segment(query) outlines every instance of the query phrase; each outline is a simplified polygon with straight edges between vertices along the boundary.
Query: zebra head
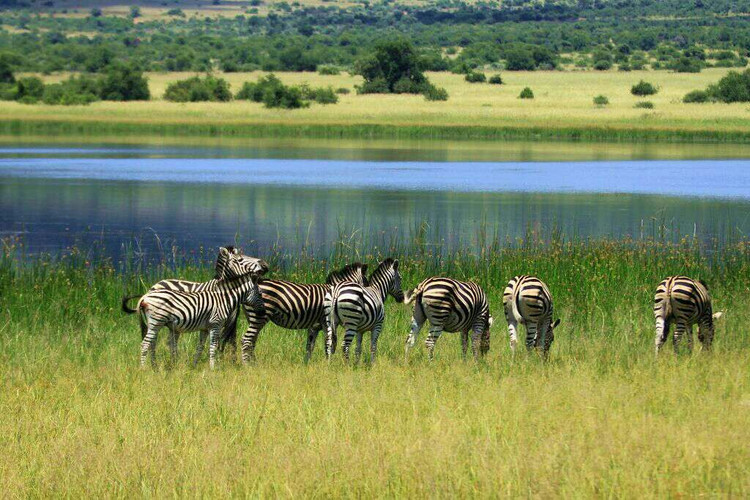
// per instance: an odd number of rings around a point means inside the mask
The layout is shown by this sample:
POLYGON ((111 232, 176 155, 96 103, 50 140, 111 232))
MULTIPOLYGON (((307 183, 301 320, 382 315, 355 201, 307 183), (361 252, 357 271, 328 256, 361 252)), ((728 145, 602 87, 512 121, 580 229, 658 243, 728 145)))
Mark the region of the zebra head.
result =
POLYGON ((555 328, 559 325, 561 320, 559 318, 554 321, 550 320, 549 328, 547 333, 547 337, 546 341, 545 350, 548 350, 554 340, 554 332, 555 328))
POLYGON ((355 262, 337 270, 332 271, 326 278, 326 284, 331 285, 335 285, 342 282, 352 282, 362 284, 363 286, 367 286, 367 277, 366 279, 367 264, 363 264, 359 262, 355 262))
POLYGON ((399 271, 399 261, 396 259, 388 258, 379 264, 378 268, 374 271, 368 280, 369 284, 381 291, 381 295, 384 299, 388 294, 392 295, 397 302, 404 302, 404 293, 401 287, 401 277, 399 271))
POLYGON ((220 248, 216 264, 216 279, 229 279, 248 274, 263 275, 268 269, 268 265, 264 260, 242 254, 240 250, 231 246, 220 248))
POLYGON ((715 332, 714 322, 723 316, 724 312, 716 312, 708 315, 708 319, 703 323, 699 323, 698 332, 698 338, 705 350, 710 350, 715 332))

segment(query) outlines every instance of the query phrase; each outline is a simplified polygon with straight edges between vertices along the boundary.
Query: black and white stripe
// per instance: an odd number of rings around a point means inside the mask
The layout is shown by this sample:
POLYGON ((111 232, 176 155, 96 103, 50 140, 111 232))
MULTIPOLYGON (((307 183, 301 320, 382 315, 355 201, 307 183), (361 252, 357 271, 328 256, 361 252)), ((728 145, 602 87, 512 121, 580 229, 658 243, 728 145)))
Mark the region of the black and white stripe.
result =
MULTIPOLYGON (((264 307, 259 309, 244 304, 245 315, 248 321, 248 327, 242 339, 242 355, 243 363, 252 360, 259 333, 269 321, 283 328, 295 330, 308 330, 305 361, 309 361, 318 335, 326 324, 326 296, 330 297, 331 287, 342 282, 351 282, 365 285, 367 265, 357 262, 329 274, 325 284, 302 284, 288 281, 264 279, 259 284, 264 307)), ((231 343, 233 338, 226 341, 231 343)))
POLYGON ((362 336, 365 331, 371 331, 371 362, 375 361, 377 350, 377 341, 382 328, 385 315, 384 308, 384 302, 388 294, 392 295, 397 302, 402 302, 404 297, 401 287, 401 277, 398 270, 399 261, 389 258, 380 263, 368 280, 368 285, 350 282, 342 282, 332 287, 329 305, 329 315, 326 348, 328 357, 333 354, 337 328, 340 324, 346 331, 343 346, 344 357, 348 362, 349 356, 349 351, 353 338, 357 336, 357 344, 355 352, 356 360, 359 360, 361 353, 362 336))
POLYGON ((522 275, 512 278, 504 290, 503 299, 504 310, 508 326, 511 350, 515 353, 517 341, 518 325, 525 325, 527 333, 526 338, 527 349, 540 349, 546 358, 554 338, 554 329, 558 326, 560 319, 553 321, 553 303, 550 291, 545 283, 533 276, 522 275))
POLYGON ((657 355, 667 339, 671 325, 676 324, 673 336, 673 347, 676 353, 683 334, 687 333, 687 341, 688 349, 692 351, 692 326, 697 324, 699 328, 698 338, 705 350, 710 349, 714 335, 714 326, 713 321, 721 316, 721 312, 713 314, 711 301, 707 286, 704 282, 683 276, 673 276, 665 279, 658 285, 654 300, 654 311, 656 322, 655 352, 657 355))
POLYGON ((241 303, 252 303, 259 307, 263 307, 257 283, 259 277, 255 274, 248 274, 238 277, 219 281, 213 288, 197 292, 192 292, 169 290, 156 290, 146 293, 139 301, 136 308, 146 326, 146 333, 141 346, 141 366, 145 365, 147 356, 150 350, 152 364, 155 365, 155 348, 158 331, 166 325, 170 330, 170 346, 174 356, 176 349, 176 341, 180 333, 197 330, 201 332, 200 346, 204 345, 206 334, 210 337, 209 357, 211 369, 215 367, 216 354, 218 349, 220 334, 228 319, 241 303))
POLYGON ((433 359, 435 344, 443 331, 454 332, 461 332, 462 354, 466 356, 468 345, 469 331, 472 331, 472 345, 474 358, 489 351, 490 341, 490 328, 492 321, 486 294, 480 286, 475 283, 455 280, 450 278, 434 277, 423 280, 407 297, 405 303, 415 302, 410 331, 406 341, 406 355, 415 344, 419 332, 426 321, 430 322, 429 333, 425 343, 429 354, 429 358, 433 359))

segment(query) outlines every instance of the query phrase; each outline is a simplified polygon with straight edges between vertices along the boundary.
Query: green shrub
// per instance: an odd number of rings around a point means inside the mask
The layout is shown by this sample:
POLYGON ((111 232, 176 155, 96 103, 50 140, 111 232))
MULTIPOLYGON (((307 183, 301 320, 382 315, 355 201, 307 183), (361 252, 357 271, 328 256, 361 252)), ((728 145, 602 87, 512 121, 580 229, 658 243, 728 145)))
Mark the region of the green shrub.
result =
POLYGON ((528 87, 525 87, 521 92, 519 95, 520 100, 521 99, 533 99, 534 95, 532 89, 528 87))
POLYGON ((653 102, 649 101, 639 101, 633 106, 636 108, 648 109, 652 109, 655 107, 654 106, 653 102))
POLYGON ((340 70, 337 66, 329 65, 320 65, 317 69, 319 74, 322 75, 338 75, 340 74, 340 70))
POLYGON ((681 57, 674 61, 670 67, 670 68, 679 73, 697 73, 701 71, 701 65, 699 61, 691 58, 685 57, 681 57))
POLYGON ((9 62, 4 59, 0 58, 0 83, 15 83, 15 79, 9 62))
POLYGON ((425 99, 428 101, 447 101, 449 96, 447 90, 443 88, 437 87, 431 84, 424 92, 425 99))
POLYGON ((374 52, 356 63, 354 72, 364 77, 365 82, 361 85, 356 87, 358 93, 362 94, 373 93, 407 93, 416 94, 429 92, 430 83, 423 73, 420 57, 413 45, 407 40, 402 38, 382 42, 376 45, 374 52))
POLYGON ((731 71, 726 75, 715 85, 709 86, 707 92, 714 98, 722 102, 728 103, 743 102, 750 102, 750 70, 746 70, 741 73, 731 71))
POLYGON ((263 96, 263 103, 268 108, 273 108, 296 109, 310 106, 309 103, 304 101, 302 93, 298 87, 280 85, 278 86, 269 86, 264 89, 263 96))
POLYGON ((495 74, 490 77, 488 81, 489 84, 500 85, 504 83, 501 77, 501 75, 497 74, 495 74))
POLYGON ((487 79, 485 73, 472 71, 465 75, 465 81, 472 83, 484 83, 487 79))
POLYGON ((649 83, 642 80, 637 84, 631 87, 631 94, 638 96, 644 96, 653 95, 658 92, 658 88, 649 83))
POLYGON ((98 87, 98 83, 93 79, 83 76, 78 77, 72 76, 70 78, 60 83, 45 85, 42 97, 42 102, 51 105, 86 105, 92 102, 99 100, 98 87))
POLYGON ((710 101, 711 97, 707 91, 701 90, 696 90, 690 92, 683 97, 683 103, 705 103, 710 101))
POLYGON ((597 106, 601 107, 605 106, 609 104, 609 100, 606 96, 602 95, 597 96, 593 98, 593 103, 597 106))
POLYGON ((351 90, 349 88, 345 87, 341 87, 336 90, 336 93, 344 95, 352 93, 351 92, 351 90))
POLYGON ((313 96, 314 101, 320 104, 334 104, 338 103, 338 97, 335 92, 333 88, 329 86, 330 87, 314 89, 313 93, 314 97, 313 96))
POLYGON ((40 78, 36 77, 27 77, 21 78, 16 82, 16 95, 15 99, 27 104, 32 104, 41 100, 44 92, 44 84, 40 78))
POLYGON ((603 71, 611 69, 612 65, 612 61, 604 59, 600 59, 595 61, 593 67, 594 69, 599 71, 603 71))
POLYGON ((226 102, 232 100, 232 95, 229 89, 229 85, 226 80, 208 75, 203 78, 196 76, 181 81, 173 82, 168 85, 164 95, 164 99, 173 102, 202 102, 206 101, 219 102, 226 102))

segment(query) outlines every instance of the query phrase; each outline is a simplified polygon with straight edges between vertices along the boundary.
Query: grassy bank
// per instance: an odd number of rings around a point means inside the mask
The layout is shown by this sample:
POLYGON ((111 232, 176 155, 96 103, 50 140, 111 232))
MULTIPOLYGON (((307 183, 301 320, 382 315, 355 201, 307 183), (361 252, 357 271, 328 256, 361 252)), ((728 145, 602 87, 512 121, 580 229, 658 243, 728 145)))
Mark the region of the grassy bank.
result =
MULTIPOLYGON (((175 73, 149 75, 151 92, 158 100, 132 103, 97 102, 89 106, 59 107, 5 103, 0 113, 0 134, 31 135, 144 135, 230 137, 274 137, 491 140, 506 139, 533 139, 642 142, 748 142, 750 138, 750 117, 744 104, 683 104, 680 99, 689 91, 703 88, 719 79, 728 70, 713 69, 697 74, 650 72, 508 72, 503 74, 505 85, 472 84, 465 82, 462 75, 439 73, 429 75, 434 83, 447 89, 451 97, 448 102, 427 102, 422 96, 342 94, 339 104, 298 110, 265 109, 261 104, 248 102, 174 104, 160 99, 168 83, 189 76, 175 73), (630 88, 642 78, 660 87, 659 93, 644 99, 630 94, 630 88), (536 97, 532 100, 517 99, 520 89, 530 85, 536 97), (611 104, 603 108, 593 105, 592 98, 600 94, 607 96, 611 104), (653 110, 636 109, 635 103, 644 100, 654 102, 653 110)), ((344 74, 329 76, 307 73, 280 73, 284 83, 352 89, 361 79, 344 74)), ((244 81, 257 79, 260 73, 230 73, 223 75, 236 91, 244 81)), ((57 81, 66 75, 54 75, 45 80, 57 81)))
MULTIPOLYGON (((305 335, 269 326, 261 335, 254 367, 239 367, 225 359, 220 370, 190 369, 187 361, 196 337, 187 334, 180 344, 181 359, 176 368, 140 371, 137 367, 139 336, 135 318, 121 315, 118 298, 166 275, 205 279, 210 269, 183 263, 176 270, 151 266, 137 276, 132 267, 93 262, 78 253, 58 259, 5 257, 0 264, 0 418, 0 470, 8 491, 29 495, 135 495, 414 496, 562 496, 587 497, 746 496, 750 482, 750 393, 748 320, 750 312, 750 247, 743 241, 703 255, 691 243, 625 242, 530 243, 436 256, 416 241, 388 251, 400 254, 406 287, 435 272, 476 280, 486 286, 496 320, 489 358, 478 364, 460 361, 459 338, 446 334, 437 345, 437 361, 428 364, 422 342, 405 364, 402 350, 410 319, 409 307, 389 301, 377 366, 349 368, 337 356, 330 366, 323 361, 320 343, 309 366, 301 364, 305 335), (717 328, 714 352, 673 357, 670 346, 658 362, 653 359, 652 293, 660 278, 678 272, 702 278, 710 284, 716 308, 727 313, 717 328), (502 287, 515 273, 538 273, 551 287, 562 322, 548 364, 525 354, 511 360, 501 309, 502 287)), ((273 275, 311 282, 323 279, 326 262, 298 255, 273 275)), ((353 254, 343 244, 329 258, 336 266, 353 254)), ((164 340, 158 349, 160 367, 167 362, 164 340)), ((364 254, 360 257, 374 265, 378 256, 364 254)))

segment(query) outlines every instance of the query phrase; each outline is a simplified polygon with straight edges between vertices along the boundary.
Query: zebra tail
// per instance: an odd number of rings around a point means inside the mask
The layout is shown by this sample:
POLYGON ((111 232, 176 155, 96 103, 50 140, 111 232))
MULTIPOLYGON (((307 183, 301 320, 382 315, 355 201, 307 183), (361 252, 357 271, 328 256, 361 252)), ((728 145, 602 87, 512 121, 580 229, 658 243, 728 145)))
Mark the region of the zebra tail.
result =
POLYGON ((421 298, 421 293, 422 291, 416 288, 409 291, 405 292, 404 297, 404 304, 409 304, 415 301, 415 300, 419 301, 421 298))
POLYGON ((139 295, 135 295, 131 296, 127 296, 123 297, 121 305, 122 309, 122 311, 128 314, 133 314, 137 312, 137 310, 136 309, 132 309, 128 307, 128 302, 133 299, 141 296, 139 295))

